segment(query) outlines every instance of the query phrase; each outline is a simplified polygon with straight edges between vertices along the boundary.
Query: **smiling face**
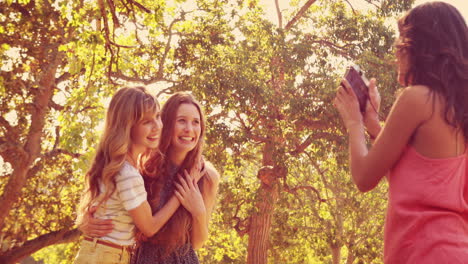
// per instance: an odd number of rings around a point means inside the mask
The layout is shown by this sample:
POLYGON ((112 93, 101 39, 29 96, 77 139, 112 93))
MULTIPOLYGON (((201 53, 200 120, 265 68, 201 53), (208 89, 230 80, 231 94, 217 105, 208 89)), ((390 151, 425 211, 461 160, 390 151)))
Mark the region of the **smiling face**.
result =
POLYGON ((180 155, 185 155, 196 147, 197 143, 198 143, 201 131, 201 119, 200 114, 196 106, 192 104, 184 103, 178 107, 176 114, 174 125, 173 135, 171 140, 172 146, 176 152, 180 155))
POLYGON ((162 126, 161 118, 160 113, 160 108, 155 112, 147 112, 140 121, 139 121, 131 128, 131 132, 132 148, 139 152, 143 152, 149 149, 153 149, 158 147, 160 141, 162 126))

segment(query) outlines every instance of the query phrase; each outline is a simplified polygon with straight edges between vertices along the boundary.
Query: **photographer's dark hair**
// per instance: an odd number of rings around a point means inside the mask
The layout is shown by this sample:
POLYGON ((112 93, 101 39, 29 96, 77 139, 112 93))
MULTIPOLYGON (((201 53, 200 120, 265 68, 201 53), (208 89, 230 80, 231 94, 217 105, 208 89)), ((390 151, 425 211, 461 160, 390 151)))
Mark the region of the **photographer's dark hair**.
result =
POLYGON ((396 43, 396 53, 405 53, 409 65, 405 77, 405 85, 424 85, 429 87, 432 93, 442 96, 446 101, 444 116, 447 123, 455 127, 460 127, 463 131, 464 136, 468 141, 468 30, 465 20, 456 8, 449 4, 441 2, 430 2, 415 7, 398 21, 400 36, 396 43))

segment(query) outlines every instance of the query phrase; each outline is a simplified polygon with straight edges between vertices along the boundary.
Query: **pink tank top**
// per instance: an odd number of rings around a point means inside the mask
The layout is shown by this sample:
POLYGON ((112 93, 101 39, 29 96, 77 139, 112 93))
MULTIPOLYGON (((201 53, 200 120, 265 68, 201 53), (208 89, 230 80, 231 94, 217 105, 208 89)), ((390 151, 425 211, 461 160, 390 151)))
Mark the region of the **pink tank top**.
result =
POLYGON ((389 184, 389 199, 385 225, 384 250, 384 263, 389 264, 411 263, 438 264, 468 264, 468 189, 467 158, 466 154, 452 158, 438 159, 427 158, 418 153, 412 146, 407 146, 400 159, 391 171, 388 178, 389 184))

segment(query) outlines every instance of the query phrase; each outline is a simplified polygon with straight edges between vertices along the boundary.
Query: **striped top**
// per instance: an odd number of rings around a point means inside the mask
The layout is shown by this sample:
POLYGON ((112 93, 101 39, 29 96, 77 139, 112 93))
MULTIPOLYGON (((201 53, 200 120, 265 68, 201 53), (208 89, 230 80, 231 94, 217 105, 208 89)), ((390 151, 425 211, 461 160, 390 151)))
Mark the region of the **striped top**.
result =
MULTIPOLYGON (((142 177, 138 170, 129 163, 125 161, 120 171, 116 176, 116 188, 108 200, 102 204, 95 214, 95 217, 101 219, 112 219, 114 226, 112 232, 100 238, 100 239, 108 241, 116 244, 125 246, 134 244, 135 230, 135 225, 128 211, 134 209, 143 203, 147 198, 147 194, 144 186, 144 182, 142 177)), ((101 183, 99 187, 101 193, 105 193, 105 186, 101 183)))

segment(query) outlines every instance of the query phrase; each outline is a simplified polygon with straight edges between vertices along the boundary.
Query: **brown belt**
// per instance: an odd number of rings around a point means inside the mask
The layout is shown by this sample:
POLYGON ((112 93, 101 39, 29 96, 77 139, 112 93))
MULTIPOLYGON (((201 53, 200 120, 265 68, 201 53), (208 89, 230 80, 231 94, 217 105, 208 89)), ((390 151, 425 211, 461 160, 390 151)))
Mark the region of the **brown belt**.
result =
MULTIPOLYGON (((102 240, 98 239, 97 238, 96 243, 99 244, 107 246, 121 250, 125 249, 126 250, 130 252, 132 251, 133 246, 123 246, 119 245, 109 242, 102 240)), ((92 242, 96 241, 95 240, 95 239, 90 237, 84 237, 84 240, 92 242)))

